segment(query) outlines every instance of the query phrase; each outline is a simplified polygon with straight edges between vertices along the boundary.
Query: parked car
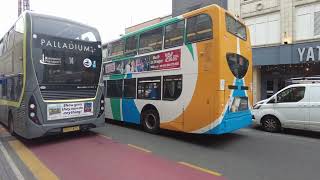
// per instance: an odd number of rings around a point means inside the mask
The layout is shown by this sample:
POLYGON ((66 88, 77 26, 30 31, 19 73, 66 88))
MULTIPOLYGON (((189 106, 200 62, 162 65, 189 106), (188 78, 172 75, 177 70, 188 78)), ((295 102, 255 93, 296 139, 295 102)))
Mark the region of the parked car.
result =
POLYGON ((273 132, 277 132, 284 128, 290 128, 308 130, 316 131, 320 131, 320 84, 316 83, 317 84, 298 84, 290 85, 281 90, 269 98, 261 101, 257 103, 253 106, 253 120, 254 124, 260 124, 265 131, 273 132))

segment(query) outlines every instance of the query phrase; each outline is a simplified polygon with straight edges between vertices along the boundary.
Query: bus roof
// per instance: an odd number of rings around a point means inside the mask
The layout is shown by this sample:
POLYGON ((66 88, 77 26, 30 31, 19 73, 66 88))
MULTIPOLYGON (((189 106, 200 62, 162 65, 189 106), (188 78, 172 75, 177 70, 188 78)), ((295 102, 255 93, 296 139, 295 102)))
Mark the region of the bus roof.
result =
POLYGON ((118 40, 127 38, 127 37, 138 34, 145 32, 149 30, 155 29, 164 25, 176 22, 180 20, 183 16, 191 12, 202 11, 206 9, 214 7, 220 9, 218 10, 223 10, 229 14, 231 15, 238 20, 243 24, 244 24, 243 21, 236 16, 232 13, 230 11, 226 10, 219 6, 215 4, 212 4, 198 9, 193 11, 188 12, 176 17, 173 17, 171 18, 158 23, 148 26, 127 34, 125 34, 119 38, 116 39, 108 42, 104 44, 103 45, 104 49, 107 45, 107 44, 118 41, 118 40))
POLYGON ((50 19, 62 21, 70 23, 75 24, 82 26, 88 27, 91 28, 96 29, 95 27, 82 23, 72 20, 71 20, 67 18, 60 17, 51 15, 43 14, 37 12, 31 11, 27 11, 24 13, 29 14, 33 17, 38 17, 50 19))

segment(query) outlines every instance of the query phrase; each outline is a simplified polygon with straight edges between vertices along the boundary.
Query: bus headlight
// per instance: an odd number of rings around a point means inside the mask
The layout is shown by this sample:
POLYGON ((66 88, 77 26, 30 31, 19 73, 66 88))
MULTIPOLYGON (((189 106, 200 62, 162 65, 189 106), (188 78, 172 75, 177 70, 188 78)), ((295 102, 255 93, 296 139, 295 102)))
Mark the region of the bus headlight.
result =
POLYGON ((35 113, 33 112, 31 112, 30 115, 31 118, 34 118, 35 117, 35 113))
POLYGON ((35 104, 30 104, 29 108, 31 109, 35 109, 35 104))

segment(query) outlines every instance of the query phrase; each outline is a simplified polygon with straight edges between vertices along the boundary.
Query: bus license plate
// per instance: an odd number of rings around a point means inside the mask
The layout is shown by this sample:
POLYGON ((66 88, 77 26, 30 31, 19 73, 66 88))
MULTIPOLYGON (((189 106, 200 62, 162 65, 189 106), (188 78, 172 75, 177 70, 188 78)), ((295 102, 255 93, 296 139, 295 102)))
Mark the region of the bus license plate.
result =
POLYGON ((75 127, 71 127, 63 128, 63 133, 71 132, 75 131, 79 131, 80 130, 80 126, 73 126, 75 127))

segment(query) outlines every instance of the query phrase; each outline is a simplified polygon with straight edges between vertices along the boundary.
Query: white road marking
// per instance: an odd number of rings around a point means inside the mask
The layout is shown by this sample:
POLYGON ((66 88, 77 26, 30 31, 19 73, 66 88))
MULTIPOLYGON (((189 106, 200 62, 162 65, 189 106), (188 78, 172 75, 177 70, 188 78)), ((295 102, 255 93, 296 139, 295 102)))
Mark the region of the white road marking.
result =
POLYGON ((8 163, 15 175, 18 180, 25 180, 25 179, 22 175, 20 171, 15 164, 7 151, 1 142, 0 140, 0 149, 2 152, 4 156, 8 163))

